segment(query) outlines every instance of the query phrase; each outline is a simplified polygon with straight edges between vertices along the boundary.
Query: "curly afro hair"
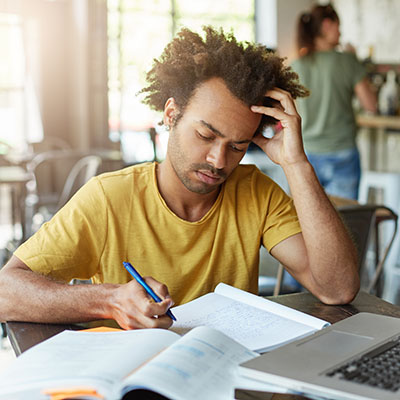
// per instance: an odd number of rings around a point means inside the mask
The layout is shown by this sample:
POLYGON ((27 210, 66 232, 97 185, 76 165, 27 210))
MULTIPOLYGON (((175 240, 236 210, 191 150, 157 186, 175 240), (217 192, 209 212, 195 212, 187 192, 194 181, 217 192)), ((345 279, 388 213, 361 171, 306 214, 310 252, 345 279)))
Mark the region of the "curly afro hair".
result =
MULTIPOLYGON (((262 45, 245 42, 238 42, 232 33, 226 34, 222 29, 217 30, 210 26, 204 26, 203 30, 205 34, 204 40, 200 35, 184 27, 177 35, 165 48, 159 59, 155 59, 152 68, 147 74, 148 86, 142 89, 140 93, 147 93, 144 102, 157 111, 163 111, 168 98, 173 97, 180 110, 180 114, 174 122, 176 124, 188 103, 195 89, 202 83, 214 77, 222 78, 229 89, 236 97, 249 106, 256 104, 270 105, 265 95, 267 91, 275 87, 288 91, 294 98, 307 96, 309 91, 299 84, 297 74, 284 64, 284 59, 262 45)), ((277 122, 273 117, 264 116, 257 131, 265 126, 277 122)))

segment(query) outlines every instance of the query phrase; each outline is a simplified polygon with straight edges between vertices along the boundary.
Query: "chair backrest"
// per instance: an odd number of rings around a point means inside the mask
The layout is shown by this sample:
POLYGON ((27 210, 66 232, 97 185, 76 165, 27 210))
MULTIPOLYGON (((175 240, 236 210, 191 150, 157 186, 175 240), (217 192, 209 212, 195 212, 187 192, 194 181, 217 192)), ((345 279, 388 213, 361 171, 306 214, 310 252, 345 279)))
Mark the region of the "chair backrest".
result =
POLYGON ((76 162, 87 154, 80 151, 70 150, 51 150, 36 154, 34 158, 27 164, 27 170, 31 173, 32 177, 31 181, 27 184, 28 193, 37 196, 36 205, 38 207, 56 203, 62 191, 68 175, 73 166, 76 162))
POLYGON ((80 159, 72 168, 67 178, 61 194, 57 204, 57 209, 60 209, 72 196, 79 188, 91 178, 95 176, 100 166, 102 161, 101 157, 94 155, 89 155, 80 159))
POLYGON ((359 269, 360 271, 365 262, 370 238, 373 232, 375 221, 377 207, 370 205, 350 205, 338 207, 339 214, 341 215, 343 221, 347 227, 358 251, 358 261, 359 269))
POLYGON ((338 207, 338 210, 345 224, 348 228, 357 248, 359 257, 359 268, 361 279, 362 288, 370 293, 374 291, 379 297, 382 293, 381 280, 385 261, 389 252, 396 234, 398 217, 396 213, 388 207, 381 205, 349 205, 338 207), (393 232, 391 238, 383 238, 386 242, 384 250, 380 251, 380 242, 382 239, 379 234, 379 224, 384 221, 394 221, 393 232), (374 246, 375 258, 373 267, 373 271, 368 270, 366 263, 366 254, 372 243, 374 246))
POLYGON ((57 210, 60 203, 64 204, 81 185, 98 172, 102 157, 77 150, 51 150, 36 155, 27 165, 27 169, 31 174, 31 179, 27 185, 27 190, 28 194, 27 199, 28 214, 34 215, 40 207, 45 207, 53 213, 57 210))

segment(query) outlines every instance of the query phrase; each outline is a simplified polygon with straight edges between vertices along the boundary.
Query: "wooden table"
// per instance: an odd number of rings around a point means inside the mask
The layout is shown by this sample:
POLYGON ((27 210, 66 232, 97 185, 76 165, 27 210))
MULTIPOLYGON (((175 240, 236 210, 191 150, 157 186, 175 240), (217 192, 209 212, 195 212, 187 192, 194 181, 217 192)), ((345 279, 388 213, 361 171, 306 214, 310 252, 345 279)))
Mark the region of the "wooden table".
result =
POLYGON ((368 128, 384 129, 391 130, 400 130, 400 116, 375 115, 361 114, 357 116, 356 121, 358 126, 368 128))
MULTIPOLYGON (((359 312, 368 312, 387 315, 391 316, 400 317, 400 307, 387 302, 377 297, 361 291, 356 298, 351 304, 334 306, 326 305, 322 303, 309 293, 299 293, 267 297, 271 300, 328 321, 334 323, 355 314, 359 312)), ((102 325, 111 325, 116 323, 113 321, 96 321, 92 323, 72 324, 49 324, 22 322, 6 322, 7 330, 11 344, 17 356, 34 345, 66 329, 73 330, 79 330, 84 328, 102 325)))
MULTIPOLYGON (((271 300, 328 321, 334 323, 360 312, 368 312, 398 317, 400 317, 400 307, 387 302, 377 297, 361 291, 352 303, 347 305, 330 306, 322 303, 309 293, 300 293, 268 297, 271 300)), ((64 325, 58 324, 45 324, 22 322, 7 322, 6 326, 10 341, 17 356, 34 345, 50 337, 67 329, 74 330, 78 330, 88 327, 88 324, 68 324, 64 325)), ((275 400, 298 399, 304 399, 304 397, 275 394, 272 398, 275 400)), ((115 324, 113 321, 96 321, 89 326, 109 325, 115 324)), ((256 399, 271 399, 270 395, 261 394, 260 397, 250 397, 256 399)))
POLYGON ((398 133, 400 130, 400 116, 373 115, 363 114, 356 115, 357 126, 366 134, 367 145, 362 145, 363 151, 362 157, 363 161, 363 167, 368 170, 387 171, 391 171, 393 168, 393 163, 395 160, 390 161, 389 153, 390 149, 388 146, 388 134, 394 132, 398 133))

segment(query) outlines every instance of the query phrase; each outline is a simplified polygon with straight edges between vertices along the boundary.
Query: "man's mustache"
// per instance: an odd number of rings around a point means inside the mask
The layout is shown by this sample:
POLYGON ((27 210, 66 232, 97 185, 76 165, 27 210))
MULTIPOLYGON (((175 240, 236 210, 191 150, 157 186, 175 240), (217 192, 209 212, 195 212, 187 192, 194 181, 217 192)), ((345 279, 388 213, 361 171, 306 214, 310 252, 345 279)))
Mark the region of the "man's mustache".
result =
POLYGON ((212 166, 208 164, 200 163, 202 164, 192 164, 191 168, 195 170, 197 170, 210 171, 213 176, 217 176, 224 179, 226 178, 226 173, 221 169, 217 169, 212 166))

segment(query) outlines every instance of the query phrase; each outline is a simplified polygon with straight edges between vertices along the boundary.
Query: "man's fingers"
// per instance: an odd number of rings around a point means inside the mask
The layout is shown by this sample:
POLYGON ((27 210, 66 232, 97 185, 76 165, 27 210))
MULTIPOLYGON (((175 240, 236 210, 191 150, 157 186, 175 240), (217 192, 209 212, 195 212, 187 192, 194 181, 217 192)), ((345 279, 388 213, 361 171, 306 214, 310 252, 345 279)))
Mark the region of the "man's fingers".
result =
POLYGON ((159 303, 155 303, 152 299, 148 298, 146 293, 145 297, 138 298, 133 307, 126 310, 123 318, 124 320, 124 329, 131 329, 154 328, 169 328, 172 324, 172 320, 166 313, 170 307, 171 302, 168 298, 159 303))
POLYGON ((173 322, 171 318, 165 314, 174 303, 169 295, 167 287, 154 279, 145 277, 145 281, 161 300, 160 302, 155 302, 147 292, 144 287, 135 280, 132 280, 126 284, 118 286, 117 295, 113 305, 115 315, 114 319, 125 329, 158 328, 168 328, 173 322))
POLYGON ((257 134, 257 135, 253 137, 252 142, 259 146, 260 148, 264 148, 263 147, 270 139, 267 138, 261 134, 257 134))
POLYGON ((124 329, 136 329, 157 328, 168 329, 173 323, 172 319, 166 315, 160 315, 162 316, 155 315, 151 317, 148 317, 143 315, 135 315, 135 318, 128 319, 125 324, 121 325, 124 329))
POLYGON ((292 98, 290 93, 282 89, 278 88, 276 88, 269 90, 265 95, 266 97, 270 97, 275 100, 279 101, 283 108, 284 112, 288 114, 293 115, 297 114, 297 111, 294 102, 293 98, 292 98))
POLYGON ((146 300, 140 303, 139 306, 140 310, 146 317, 150 317, 164 315, 168 311, 172 304, 172 301, 169 299, 165 299, 161 302, 157 303, 150 299, 146 299, 146 300))
POLYGON ((278 121, 282 121, 283 119, 288 117, 288 114, 284 111, 277 108, 272 107, 260 106, 253 105, 252 107, 251 105, 251 110, 254 112, 266 115, 271 116, 278 120, 278 121))
POLYGON ((172 302, 171 307, 174 303, 170 296, 167 286, 151 277, 145 277, 144 279, 146 282, 161 299, 170 299, 172 302))

